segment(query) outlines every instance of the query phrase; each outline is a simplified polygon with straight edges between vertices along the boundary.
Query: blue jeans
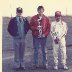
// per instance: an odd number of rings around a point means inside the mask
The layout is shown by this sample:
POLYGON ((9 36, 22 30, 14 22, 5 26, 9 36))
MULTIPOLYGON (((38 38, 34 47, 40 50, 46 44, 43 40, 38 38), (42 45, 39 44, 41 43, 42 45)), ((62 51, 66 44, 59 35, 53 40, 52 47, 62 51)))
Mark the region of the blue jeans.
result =
POLYGON ((33 41, 34 51, 34 64, 37 65, 38 63, 38 53, 39 45, 41 45, 41 47, 43 58, 43 65, 45 65, 47 61, 46 58, 46 53, 45 49, 46 51, 45 47, 46 43, 46 38, 43 38, 33 37, 33 41))

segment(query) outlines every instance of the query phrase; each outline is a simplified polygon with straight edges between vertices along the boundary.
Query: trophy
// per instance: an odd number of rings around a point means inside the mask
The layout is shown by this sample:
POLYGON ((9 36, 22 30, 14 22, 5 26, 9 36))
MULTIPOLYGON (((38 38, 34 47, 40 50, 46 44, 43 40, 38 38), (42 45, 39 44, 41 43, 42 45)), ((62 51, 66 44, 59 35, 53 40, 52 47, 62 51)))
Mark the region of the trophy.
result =
POLYGON ((42 28, 41 21, 42 23, 42 18, 41 16, 38 20, 38 22, 39 26, 38 24, 39 33, 38 37, 41 38, 42 36, 42 28))

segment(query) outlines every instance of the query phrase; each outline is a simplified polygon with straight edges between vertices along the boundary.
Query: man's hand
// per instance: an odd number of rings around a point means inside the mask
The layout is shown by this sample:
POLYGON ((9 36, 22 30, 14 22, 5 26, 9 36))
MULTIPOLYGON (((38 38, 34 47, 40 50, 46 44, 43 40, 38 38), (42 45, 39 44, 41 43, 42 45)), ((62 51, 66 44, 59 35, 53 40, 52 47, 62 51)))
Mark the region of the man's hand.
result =
POLYGON ((57 38, 54 40, 55 44, 58 44, 59 43, 59 39, 57 38))
POLYGON ((45 34, 43 34, 42 37, 45 37, 45 34))

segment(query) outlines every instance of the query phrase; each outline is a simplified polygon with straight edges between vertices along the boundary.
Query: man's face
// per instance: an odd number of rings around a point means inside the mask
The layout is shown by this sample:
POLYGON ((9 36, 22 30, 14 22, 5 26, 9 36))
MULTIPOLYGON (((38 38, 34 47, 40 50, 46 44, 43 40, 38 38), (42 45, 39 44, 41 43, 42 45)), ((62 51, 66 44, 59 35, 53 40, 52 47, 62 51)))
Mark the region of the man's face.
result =
POLYGON ((58 23, 61 19, 61 16, 56 16, 55 18, 58 23))
POLYGON ((19 12, 15 13, 18 15, 16 16, 22 16, 22 13, 18 13, 19 12))
POLYGON ((41 9, 38 10, 38 14, 42 15, 44 11, 45 10, 41 8, 41 9))

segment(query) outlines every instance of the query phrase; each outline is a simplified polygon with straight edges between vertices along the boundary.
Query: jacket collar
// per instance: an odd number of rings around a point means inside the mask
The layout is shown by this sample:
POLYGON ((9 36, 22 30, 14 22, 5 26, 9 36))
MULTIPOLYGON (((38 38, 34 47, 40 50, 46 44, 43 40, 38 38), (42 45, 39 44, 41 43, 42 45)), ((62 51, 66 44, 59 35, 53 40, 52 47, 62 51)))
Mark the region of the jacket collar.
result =
POLYGON ((61 19, 59 22, 55 21, 55 22, 63 25, 63 23, 61 19))
MULTIPOLYGON (((46 16, 43 14, 42 17, 42 19, 46 16)), ((38 19, 39 18, 39 14, 37 14, 38 19)))

